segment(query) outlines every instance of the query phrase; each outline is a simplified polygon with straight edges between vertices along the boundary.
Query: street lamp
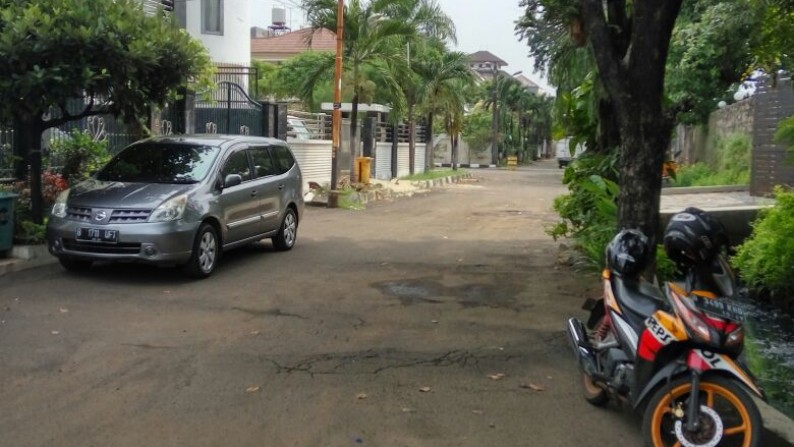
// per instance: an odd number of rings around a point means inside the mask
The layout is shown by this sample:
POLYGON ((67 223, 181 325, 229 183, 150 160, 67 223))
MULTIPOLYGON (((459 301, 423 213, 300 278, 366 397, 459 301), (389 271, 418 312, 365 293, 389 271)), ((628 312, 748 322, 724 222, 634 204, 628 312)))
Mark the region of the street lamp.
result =
MULTIPOLYGON (((496 166, 498 163, 498 140, 499 126, 498 103, 498 81, 500 73, 498 64, 494 63, 492 67, 494 76, 493 79, 492 99, 493 107, 492 130, 492 164, 496 166)), ((517 71, 509 76, 514 77, 523 73, 523 71, 517 71)))
POLYGON ((338 0, 337 23, 336 50, 334 87, 334 99, 332 117, 332 166, 331 181, 328 202, 329 207, 334 208, 338 206, 337 184, 338 182, 338 159, 341 143, 341 126, 342 122, 341 107, 342 73, 344 17, 344 0, 338 0))

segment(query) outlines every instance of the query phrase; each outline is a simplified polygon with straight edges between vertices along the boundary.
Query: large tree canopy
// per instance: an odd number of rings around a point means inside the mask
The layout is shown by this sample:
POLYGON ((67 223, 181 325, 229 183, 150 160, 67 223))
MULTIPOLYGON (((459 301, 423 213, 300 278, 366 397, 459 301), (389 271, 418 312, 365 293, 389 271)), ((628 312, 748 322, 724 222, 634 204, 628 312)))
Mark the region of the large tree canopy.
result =
POLYGON ((203 46, 163 15, 147 15, 138 0, 0 0, 0 122, 12 123, 24 138, 18 139, 25 146, 14 148, 23 160, 20 176, 25 174, 25 164, 31 165, 31 187, 34 218, 40 221, 42 217, 40 190, 40 135, 43 130, 83 117, 109 113, 133 121, 146 118, 152 104, 161 105, 189 80, 200 78, 210 70, 210 60, 203 46), (86 106, 76 112, 67 107, 68 102, 84 97, 86 106))

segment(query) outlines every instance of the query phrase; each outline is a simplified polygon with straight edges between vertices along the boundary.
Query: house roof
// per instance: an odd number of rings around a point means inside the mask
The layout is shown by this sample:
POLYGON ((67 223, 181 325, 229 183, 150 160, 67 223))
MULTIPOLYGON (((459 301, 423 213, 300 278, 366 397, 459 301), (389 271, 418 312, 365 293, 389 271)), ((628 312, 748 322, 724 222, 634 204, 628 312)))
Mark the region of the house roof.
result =
POLYGON ((508 63, 491 53, 487 51, 479 51, 469 55, 470 62, 475 63, 479 63, 490 62, 498 64, 500 66, 507 66, 508 63))
POLYGON ((323 29, 313 31, 310 27, 277 36, 251 39, 251 49, 252 55, 273 55, 278 54, 290 56, 304 52, 308 50, 321 51, 335 51, 336 47, 336 34, 330 31, 323 29), (311 44, 309 44, 309 38, 311 38, 311 44))

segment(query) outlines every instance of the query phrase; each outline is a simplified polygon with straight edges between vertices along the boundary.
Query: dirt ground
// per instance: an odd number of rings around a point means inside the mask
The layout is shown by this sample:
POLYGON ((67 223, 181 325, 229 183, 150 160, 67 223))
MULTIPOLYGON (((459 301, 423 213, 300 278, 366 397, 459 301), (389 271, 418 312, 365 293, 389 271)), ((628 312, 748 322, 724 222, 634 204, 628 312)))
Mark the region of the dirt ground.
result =
POLYGON ((470 181, 395 201, 372 203, 363 211, 307 208, 294 251, 277 254, 267 242, 226 254, 216 274, 204 281, 186 280, 176 270, 133 265, 101 265, 82 275, 69 274, 56 265, 16 273, 0 279, 0 446, 559 446, 641 445, 638 420, 616 404, 605 409, 592 408, 580 397, 574 358, 564 332, 566 317, 585 314, 580 308, 585 297, 598 289, 598 279, 556 267, 557 245, 542 230, 556 219, 551 209, 552 199, 564 190, 554 160, 514 171, 478 170, 470 181))

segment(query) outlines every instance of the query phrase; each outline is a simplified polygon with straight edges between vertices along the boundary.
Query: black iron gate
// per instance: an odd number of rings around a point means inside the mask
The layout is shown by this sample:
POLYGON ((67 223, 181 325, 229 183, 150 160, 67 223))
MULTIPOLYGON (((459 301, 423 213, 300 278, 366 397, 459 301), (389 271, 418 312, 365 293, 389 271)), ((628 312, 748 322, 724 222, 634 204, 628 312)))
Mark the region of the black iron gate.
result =
POLYGON ((198 97, 195 106, 195 130, 199 133, 238 134, 245 135, 254 135, 263 136, 267 135, 266 120, 267 111, 265 105, 251 98, 239 84, 227 81, 222 81, 217 84, 217 88, 208 97, 198 97))

